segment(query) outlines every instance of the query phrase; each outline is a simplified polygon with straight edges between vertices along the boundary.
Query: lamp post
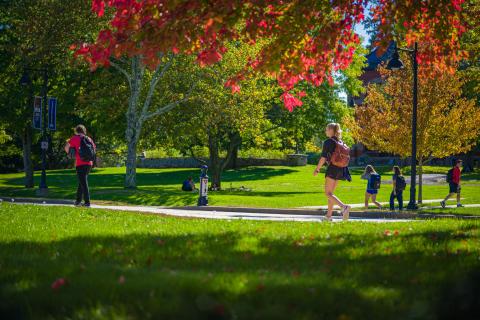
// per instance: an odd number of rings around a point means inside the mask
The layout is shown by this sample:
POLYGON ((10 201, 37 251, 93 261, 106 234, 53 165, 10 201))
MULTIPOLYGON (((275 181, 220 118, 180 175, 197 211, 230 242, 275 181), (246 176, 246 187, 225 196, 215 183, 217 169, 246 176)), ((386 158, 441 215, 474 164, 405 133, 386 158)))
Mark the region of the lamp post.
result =
POLYGON ((42 167, 41 178, 39 188, 40 193, 46 193, 48 189, 46 178, 46 163, 47 165, 46 154, 48 149, 47 130, 47 105, 48 101, 47 97, 48 89, 48 73, 47 68, 36 69, 32 68, 25 68, 22 76, 20 82, 22 86, 32 85, 30 77, 28 72, 37 72, 42 74, 43 81, 42 94, 43 101, 42 112, 42 139, 41 143, 42 157, 42 167))
POLYGON ((392 70, 396 70, 404 68, 403 62, 400 59, 398 51, 404 51, 409 53, 411 57, 412 61, 413 71, 413 90, 412 123, 412 138, 411 175, 410 198, 407 209, 413 210, 418 209, 416 201, 416 165, 417 143, 417 106, 418 102, 417 98, 418 92, 418 71, 417 52, 418 54, 417 42, 415 42, 413 49, 405 48, 400 48, 396 47, 391 60, 387 63, 387 69, 392 70))

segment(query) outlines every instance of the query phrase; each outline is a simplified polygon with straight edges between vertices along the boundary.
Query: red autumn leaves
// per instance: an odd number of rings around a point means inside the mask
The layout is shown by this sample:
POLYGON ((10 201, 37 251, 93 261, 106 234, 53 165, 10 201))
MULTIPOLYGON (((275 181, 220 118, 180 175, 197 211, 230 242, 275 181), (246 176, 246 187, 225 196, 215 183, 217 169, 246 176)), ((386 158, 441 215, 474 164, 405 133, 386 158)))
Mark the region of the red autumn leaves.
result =
POLYGON ((437 69, 450 70, 464 55, 459 49, 459 36, 469 28, 462 18, 462 7, 464 0, 417 1, 412 0, 398 1, 340 0, 334 1, 304 0, 295 2, 280 0, 218 0, 214 1, 174 0, 92 0, 92 10, 100 16, 104 15, 106 7, 110 7, 112 14, 109 28, 100 33, 95 43, 80 45, 75 54, 84 56, 93 69, 102 66, 108 66, 110 57, 141 55, 147 65, 153 68, 159 63, 158 53, 170 52, 196 55, 199 64, 203 66, 210 65, 220 61, 225 50, 225 43, 232 40, 254 43, 266 39, 266 44, 251 63, 247 64, 242 72, 225 84, 234 92, 238 92, 240 75, 244 75, 252 71, 259 72, 275 77, 284 91, 280 99, 289 110, 302 105, 301 97, 292 90, 298 82, 304 81, 317 86, 326 81, 333 84, 332 73, 348 67, 352 61, 359 38, 353 31, 354 25, 364 19, 366 7, 371 8, 371 16, 379 25, 379 40, 385 43, 392 39, 394 33, 409 46, 419 41, 420 47, 419 59, 423 66, 433 66, 437 69))

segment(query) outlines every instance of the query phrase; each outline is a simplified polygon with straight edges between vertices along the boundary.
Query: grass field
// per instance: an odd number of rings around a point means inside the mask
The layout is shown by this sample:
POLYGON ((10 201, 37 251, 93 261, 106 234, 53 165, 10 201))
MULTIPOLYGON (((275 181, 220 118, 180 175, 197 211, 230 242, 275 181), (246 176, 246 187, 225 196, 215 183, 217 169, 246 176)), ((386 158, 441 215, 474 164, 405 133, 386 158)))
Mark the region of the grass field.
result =
MULTIPOLYGON (((296 207, 322 205, 327 204, 323 193, 324 175, 312 176, 314 166, 302 167, 255 167, 226 171, 223 176, 223 185, 224 191, 209 193, 209 204, 214 205, 262 207, 296 207), (238 191, 242 185, 252 191, 238 191)), ((196 169, 138 169, 138 190, 127 190, 123 189, 124 168, 101 168, 94 170, 89 179, 91 188, 92 199, 98 201, 112 201, 133 204, 164 205, 171 206, 196 205, 197 195, 180 191, 181 182, 190 175, 196 177, 200 172, 196 169)), ((74 170, 57 170, 48 172, 49 198, 74 199, 76 188, 76 179, 74 170)), ((360 180, 361 169, 352 169, 353 181, 340 183, 337 194, 348 203, 362 203, 366 186, 366 180, 360 180)), ((23 188, 23 174, 2 174, 0 178, 0 195, 6 196, 29 197, 35 196, 35 190, 23 188)), ((463 204, 480 203, 480 174, 464 175, 462 190, 463 204)), ((444 197, 448 191, 448 185, 424 185, 424 199, 439 199, 444 197)), ((379 201, 388 201, 391 189, 389 182, 391 175, 387 168, 379 168, 384 180, 378 197, 379 201)), ((444 173, 449 169, 445 167, 426 167, 425 171, 429 173, 444 173)), ((405 202, 408 202, 409 188, 404 193, 405 202)), ((39 177, 37 173, 36 178, 36 185, 38 185, 39 177)))
POLYGON ((3 204, 0 209, 0 319, 300 319, 466 319, 479 309, 480 221, 450 220, 420 221, 398 223, 298 223, 185 219, 90 209, 3 204))

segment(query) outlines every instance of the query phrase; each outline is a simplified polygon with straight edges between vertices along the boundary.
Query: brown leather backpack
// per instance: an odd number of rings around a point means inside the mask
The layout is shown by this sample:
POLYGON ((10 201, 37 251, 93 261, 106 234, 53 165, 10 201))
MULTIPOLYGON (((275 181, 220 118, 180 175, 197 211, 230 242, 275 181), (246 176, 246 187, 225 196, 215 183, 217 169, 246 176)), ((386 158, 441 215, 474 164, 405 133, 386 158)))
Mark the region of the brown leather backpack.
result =
POLYGON ((336 146, 334 151, 332 155, 331 156, 330 163, 338 167, 342 167, 343 168, 348 166, 350 159, 350 148, 344 143, 340 140, 335 140, 336 146))

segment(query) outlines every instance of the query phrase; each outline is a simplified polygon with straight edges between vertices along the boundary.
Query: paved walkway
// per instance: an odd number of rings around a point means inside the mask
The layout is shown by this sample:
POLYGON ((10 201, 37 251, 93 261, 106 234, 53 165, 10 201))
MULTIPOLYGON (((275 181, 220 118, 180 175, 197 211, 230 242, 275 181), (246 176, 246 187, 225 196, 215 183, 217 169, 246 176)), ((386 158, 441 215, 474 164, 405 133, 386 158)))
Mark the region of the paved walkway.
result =
MULTIPOLYGON (((127 211, 151 214, 155 214, 189 218, 219 219, 232 220, 256 220, 279 221, 300 221, 319 222, 326 221, 324 217, 325 211, 321 210, 291 208, 291 209, 270 208, 214 207, 210 206, 206 207, 168 207, 146 206, 122 205, 107 205, 93 204, 92 208, 121 211, 127 211)), ((367 211, 357 211, 353 210, 350 215, 350 221, 356 221, 381 223, 388 222, 411 221, 420 219, 445 218, 480 219, 480 216, 438 214, 422 213, 405 211, 399 212, 390 212, 385 210, 367 211)), ((29 204, 49 206, 73 206, 73 202, 69 200, 57 199, 4 198, 0 197, 0 201, 6 201, 17 204, 29 204)), ((335 211, 333 218, 333 222, 338 222, 342 221, 341 216, 335 211)), ((465 205, 471 207, 480 207, 480 204, 465 205)))
MULTIPOLYGON (((110 205, 92 205, 93 208, 120 211, 141 212, 139 213, 155 214, 179 217, 188 218, 218 219, 229 220, 252 220, 275 221, 287 221, 310 222, 326 222, 324 215, 300 214, 286 214, 276 213, 254 212, 226 211, 183 209, 175 209, 149 206, 132 206, 110 205)), ((410 219, 376 218, 369 218, 351 217, 349 221, 355 221, 379 223, 414 221, 410 219)), ((11 202, 19 205, 28 204, 47 206, 72 206, 71 204, 49 203, 38 203, 18 202, 11 202)), ((342 218, 339 216, 333 216, 333 222, 341 222, 342 218)))
MULTIPOLYGON (((434 209, 441 208, 440 203, 443 199, 430 199, 428 200, 423 200, 423 204, 432 204, 430 203, 438 204, 438 206, 430 206, 420 209, 434 209)), ((299 208, 310 209, 316 209, 318 210, 323 209, 327 209, 327 205, 324 205, 320 206, 304 206, 299 208)), ((456 201, 455 199, 451 199, 447 202, 452 203, 452 205, 447 205, 446 208, 456 208, 456 201)), ((348 204, 353 208, 362 208, 364 207, 364 203, 358 203, 354 204, 348 204)), ((468 205, 463 205, 466 207, 480 207, 480 204, 466 204, 468 205)), ((387 207, 389 206, 389 202, 380 202, 383 206, 387 207)), ((408 202, 407 198, 404 202, 405 207, 408 202)), ((372 202, 370 200, 370 206, 372 206, 372 202)))

